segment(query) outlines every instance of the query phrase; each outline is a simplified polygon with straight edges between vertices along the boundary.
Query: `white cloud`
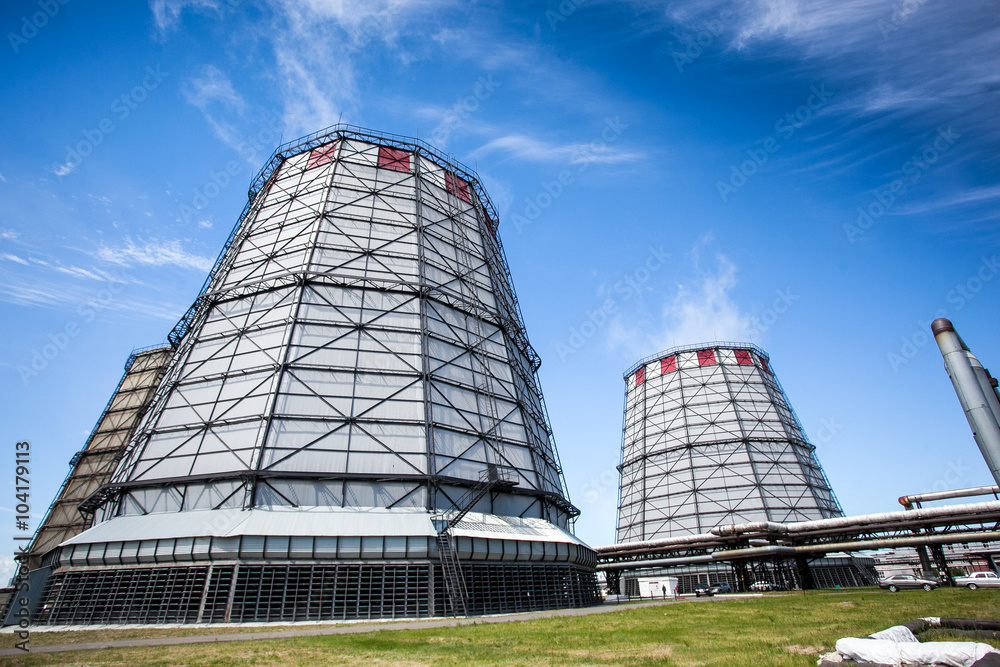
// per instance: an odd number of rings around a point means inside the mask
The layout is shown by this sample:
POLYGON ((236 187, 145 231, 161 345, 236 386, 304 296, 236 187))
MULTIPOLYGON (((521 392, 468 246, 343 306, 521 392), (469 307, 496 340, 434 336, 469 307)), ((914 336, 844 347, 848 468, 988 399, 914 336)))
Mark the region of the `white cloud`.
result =
POLYGON ((29 265, 29 262, 20 257, 12 254, 4 253, 0 253, 0 259, 11 261, 24 265, 29 265))
POLYGON ((122 266, 129 267, 136 263, 155 266, 176 266, 182 268, 207 272, 214 265, 214 260, 185 251, 178 240, 162 241, 153 241, 134 243, 130 237, 125 237, 123 246, 113 248, 106 246, 102 243, 94 255, 99 259, 122 266))
POLYGON ((0 229, 0 239, 11 240, 13 241, 18 239, 21 234, 15 230, 7 229, 0 229))
POLYGON ((0 182, 6 183, 7 181, 7 179, 2 175, 4 174, 0 173, 0 182))
MULTIPOLYGON (((275 55, 281 75, 285 101, 284 124, 293 134, 304 135, 335 123, 341 119, 341 112, 335 100, 339 97, 342 103, 354 97, 355 84, 353 70, 346 59, 330 53, 319 60, 331 59, 327 62, 318 63, 315 54, 303 53, 297 44, 293 44, 288 40, 275 45, 275 55)), ((321 41, 318 36, 309 36, 308 41, 321 41)))
POLYGON ((57 176, 61 177, 73 172, 80 163, 68 162, 64 164, 54 163, 52 168, 46 168, 52 173, 57 176))
POLYGON ((74 277, 83 278, 93 280, 102 281, 113 280, 113 277, 106 273, 101 271, 84 269, 75 266, 65 267, 55 267, 55 271, 74 277))
POLYGON ((245 103, 242 97, 236 93, 230 80, 216 67, 212 65, 206 65, 201 68, 200 75, 187 80, 181 89, 187 101, 202 110, 210 104, 218 102, 226 106, 239 109, 243 108, 245 103))
MULTIPOLYGON (((914 215, 938 212, 944 209, 963 206, 967 204, 978 204, 993 200, 1000 199, 1000 185, 964 190, 951 195, 945 195, 925 203, 916 203, 906 205, 894 212, 895 215, 914 215)), ((992 220, 995 216, 991 215, 985 219, 992 220)))
POLYGON ((520 160, 539 162, 569 162, 574 164, 583 162, 613 164, 641 159, 641 155, 625 151, 603 143, 592 145, 591 143, 583 142, 559 145, 548 143, 525 135, 513 134, 496 138, 472 152, 473 157, 478 157, 497 151, 502 151, 520 160))
POLYGON ((14 575, 17 568, 17 563, 11 555, 0 554, 0 583, 7 584, 14 575))
POLYGON ((659 348, 720 340, 740 340, 747 335, 751 320, 731 298, 731 292, 737 285, 737 266, 722 254, 716 256, 717 272, 702 277, 691 286, 679 285, 675 296, 664 306, 662 311, 664 330, 657 335, 659 348))
MULTIPOLYGON (((639 357, 672 347, 717 341, 742 341, 746 339, 752 320, 733 299, 731 293, 738 283, 736 265, 725 256, 717 254, 715 272, 702 273, 688 284, 677 284, 675 293, 661 307, 658 321, 650 322, 641 318, 630 318, 631 324, 626 324, 626 318, 618 317, 613 320, 609 329, 608 346, 613 349, 622 347, 632 356, 639 357)), ((693 253, 696 273, 698 248, 693 253)))
POLYGON ((200 110, 217 136, 234 150, 238 150, 243 142, 242 136, 230 119, 240 120, 247 104, 236 91, 232 83, 224 73, 213 65, 206 65, 201 68, 199 75, 185 80, 182 86, 182 92, 187 102, 200 110))
POLYGON ((337 24, 351 36, 353 42, 360 45, 372 39, 391 42, 398 36, 401 24, 408 16, 420 11, 437 10, 454 3, 450 1, 430 0, 275 0, 274 5, 297 22, 331 21, 337 24))
POLYGON ((177 25, 184 10, 188 9, 198 12, 209 10, 218 11, 218 3, 214 0, 151 0, 150 5, 156 27, 162 34, 172 29, 177 25))
POLYGON ((210 229, 213 227, 213 223, 211 221, 207 220, 201 220, 198 224, 200 228, 210 229))

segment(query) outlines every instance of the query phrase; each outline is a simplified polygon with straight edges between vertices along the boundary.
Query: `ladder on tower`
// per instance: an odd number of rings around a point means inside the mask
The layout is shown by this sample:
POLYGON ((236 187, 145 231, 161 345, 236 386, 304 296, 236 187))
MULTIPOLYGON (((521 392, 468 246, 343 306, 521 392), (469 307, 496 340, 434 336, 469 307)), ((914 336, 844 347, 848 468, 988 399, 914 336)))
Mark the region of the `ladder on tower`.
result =
POLYGON ((452 615, 457 616, 468 616, 468 610, 467 605, 468 595, 457 552, 452 535, 447 531, 440 531, 436 539, 439 557, 442 567, 446 592, 452 615))
MULTIPOLYGON (((500 421, 496 401, 496 395, 483 321, 491 316, 479 299, 476 277, 476 265, 481 261, 489 264, 485 254, 481 259, 474 250, 469 228, 457 203, 456 194, 446 194, 448 216, 452 223, 453 238, 457 250, 456 259, 460 266, 456 270, 463 307, 466 312, 468 347, 475 394, 482 422, 480 436, 484 445, 486 469, 481 474, 479 480, 454 502, 452 509, 433 516, 437 533, 436 540, 448 598, 452 613, 457 616, 468 616, 468 593, 463 576, 455 538, 452 530, 480 500, 497 487, 512 487, 518 484, 518 472, 513 467, 505 465, 506 455, 498 432, 500 421)), ((474 212, 472 219, 478 220, 474 212)))
POLYGON ((436 541, 444 578, 447 597, 454 616, 467 616, 469 598, 452 530, 485 495, 497 487, 512 487, 517 485, 517 475, 515 470, 509 467, 487 464, 487 469, 481 474, 478 483, 467 490, 455 503, 452 509, 432 517, 437 531, 436 541))

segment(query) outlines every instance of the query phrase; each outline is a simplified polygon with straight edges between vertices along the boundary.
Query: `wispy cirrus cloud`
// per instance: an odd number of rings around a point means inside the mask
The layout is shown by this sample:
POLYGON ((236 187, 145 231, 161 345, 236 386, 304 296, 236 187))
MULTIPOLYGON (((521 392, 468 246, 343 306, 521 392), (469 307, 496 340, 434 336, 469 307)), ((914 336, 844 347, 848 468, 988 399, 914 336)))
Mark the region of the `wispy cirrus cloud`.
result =
MULTIPOLYGON (((414 18, 436 12, 455 3, 430 0, 263 0, 259 6, 264 12, 252 19, 241 13, 233 20, 244 21, 241 27, 271 49, 274 63, 267 63, 267 68, 277 85, 285 128, 297 136, 337 122, 359 106, 356 69, 357 55, 371 53, 370 44, 378 44, 380 51, 410 63, 415 56, 406 53, 397 40, 408 28, 414 18)), ((187 100, 202 111, 216 132, 227 144, 234 145, 240 138, 235 128, 243 115, 254 115, 254 110, 245 108, 236 89, 216 66, 210 65, 189 82, 185 90, 187 100)), ((151 7, 155 24, 164 38, 182 22, 184 12, 224 15, 226 4, 213 0, 152 0, 151 7)))
POLYGON ((90 270, 75 266, 66 267, 62 266, 53 267, 54 271, 77 278, 99 281, 105 281, 114 280, 114 277, 107 273, 96 269, 90 270))
MULTIPOLYGON (((0 302, 28 308, 39 308, 71 312, 75 313, 93 299, 111 284, 123 286, 133 283, 125 277, 118 277, 113 280, 96 285, 89 283, 85 285, 71 283, 40 280, 25 281, 7 280, 0 282, 0 302)), ((122 294, 112 300, 102 300, 100 307, 102 311, 111 312, 126 316, 130 319, 139 318, 175 321, 183 312, 186 306, 166 304, 158 300, 122 294)))
POLYGON ((29 265, 28 261, 18 256, 12 254, 6 253, 0 253, 0 259, 13 262, 24 265, 29 265))
POLYGON ((233 121, 241 118, 246 107, 245 101, 236 91, 231 81, 223 72, 213 65, 204 65, 198 74, 185 80, 182 84, 181 89, 186 101, 201 112, 217 136, 226 144, 235 150, 239 150, 243 138, 233 121))
MULTIPOLYGON (((900 215, 908 215, 921 214, 970 205, 979 205, 985 202, 995 201, 1000 203, 1000 185, 996 185, 964 190, 953 194, 940 197, 933 201, 925 203, 905 205, 896 213, 900 215)), ((995 219, 997 215, 991 215, 989 219, 995 219)))
POLYGON ((220 3, 216 0, 151 0, 150 5, 155 25, 161 35, 173 29, 179 24, 183 11, 188 10, 198 13, 218 13, 220 9, 220 3))
POLYGON ((185 251, 179 240, 156 240, 135 242, 129 237, 125 237, 122 246, 110 247, 102 243, 94 253, 95 258, 124 267, 130 267, 136 264, 156 266, 173 266, 186 269, 208 272, 214 263, 213 259, 185 251))
POLYGON ((503 152, 516 159, 537 162, 565 162, 576 163, 580 162, 614 164, 638 160, 642 158, 641 154, 606 145, 600 152, 594 151, 590 144, 585 142, 562 144, 554 144, 542 141, 529 136, 518 134, 512 134, 495 138, 473 152, 475 158, 495 152, 503 152))
POLYGON ((373 43, 383 53, 407 63, 416 58, 400 45, 400 36, 412 28, 413 23, 426 16, 437 14, 456 4, 452 1, 417 0, 271 0, 272 22, 266 29, 266 37, 271 41, 279 75, 278 82, 282 90, 285 124, 293 133, 304 134, 337 122, 360 106, 356 66, 357 56, 371 50, 373 43))

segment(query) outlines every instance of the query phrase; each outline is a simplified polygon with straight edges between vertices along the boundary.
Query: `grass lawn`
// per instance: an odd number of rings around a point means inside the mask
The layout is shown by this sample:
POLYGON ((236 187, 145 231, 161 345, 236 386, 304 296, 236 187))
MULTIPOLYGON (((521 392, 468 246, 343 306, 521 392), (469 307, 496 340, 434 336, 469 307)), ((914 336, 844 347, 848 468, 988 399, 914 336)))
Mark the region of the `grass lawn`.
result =
MULTIPOLYGON (((838 637, 860 636, 923 616, 1000 618, 1000 592, 987 590, 943 589, 930 592, 910 591, 893 594, 873 588, 847 591, 819 591, 758 598, 688 602, 663 606, 644 606, 603 614, 451 628, 411 630, 245 642, 26 655, 6 660, 11 665, 63 664, 82 665, 190 664, 207 665, 460 665, 472 664, 535 665, 723 665, 727 667, 773 665, 815 666, 817 653, 831 650, 838 637)), ((196 634, 188 629, 168 631, 111 631, 98 633, 101 640, 169 634, 196 634)), ((65 637, 33 633, 32 643, 66 643, 65 637)), ((232 633, 232 627, 217 632, 232 633)))

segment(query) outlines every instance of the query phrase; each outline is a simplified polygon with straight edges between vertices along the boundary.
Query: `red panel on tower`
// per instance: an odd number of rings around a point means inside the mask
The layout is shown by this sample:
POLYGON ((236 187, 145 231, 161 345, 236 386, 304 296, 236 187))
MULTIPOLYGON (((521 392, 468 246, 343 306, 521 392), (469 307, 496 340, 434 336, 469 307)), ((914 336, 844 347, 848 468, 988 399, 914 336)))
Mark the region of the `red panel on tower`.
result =
POLYGON ((734 350, 736 361, 741 365, 754 365, 749 351, 745 350, 734 350))
POLYGON ((770 374, 771 372, 768 365, 767 361, 763 358, 762 357, 758 357, 758 359, 763 370, 769 373, 770 374))
POLYGON ((661 368, 661 374, 665 374, 676 370, 676 356, 671 356, 660 360, 661 368))
POLYGON ((698 361, 700 366, 712 365, 717 364, 713 349, 708 349, 706 350, 701 350, 697 352, 698 361))
POLYGON ((636 372, 636 386, 641 385, 644 381, 645 371, 644 367, 640 367, 636 372))
POLYGON ((307 169, 323 166, 332 162, 335 158, 336 142, 332 142, 315 148, 310 151, 309 158, 307 164, 307 169))
POLYGON ((452 172, 447 171, 445 172, 447 191, 450 193, 462 199, 467 202, 471 203, 469 191, 468 183, 452 172))
POLYGON ((378 167, 408 173, 411 171, 410 160, 410 153, 407 151, 383 146, 379 146, 378 161, 378 167))

